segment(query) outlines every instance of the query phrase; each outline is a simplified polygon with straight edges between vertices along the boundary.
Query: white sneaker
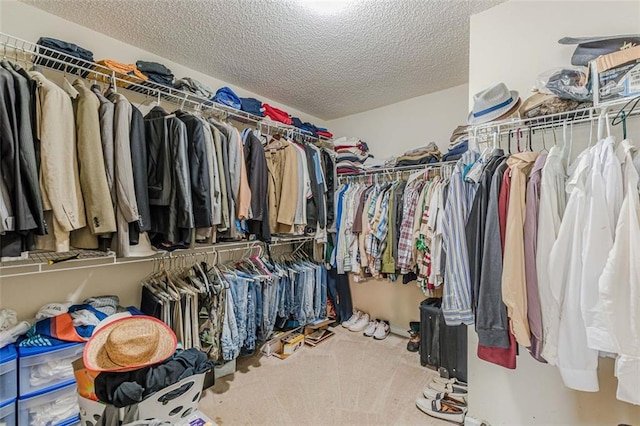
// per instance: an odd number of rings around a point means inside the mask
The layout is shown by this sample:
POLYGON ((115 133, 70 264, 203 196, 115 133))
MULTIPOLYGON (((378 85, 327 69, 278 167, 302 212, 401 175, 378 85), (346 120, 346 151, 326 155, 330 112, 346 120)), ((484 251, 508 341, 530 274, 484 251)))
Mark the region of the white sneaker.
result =
POLYGON ((420 397, 416 401, 416 406, 422 411, 432 417, 441 419, 460 424, 464 424, 465 413, 462 409, 449 404, 445 401, 438 399, 428 399, 420 397))
POLYGON ((390 331, 390 327, 388 321, 380 321, 377 326, 375 332, 373 336, 374 339, 379 340, 383 340, 389 335, 390 331))
POLYGON ((354 332, 360 332, 365 330, 369 324, 370 318, 368 314, 363 314, 357 321, 347 328, 351 331, 354 332))
POLYGON ((342 322, 342 327, 348 328, 352 325, 357 321, 359 320, 362 315, 362 311, 354 311, 353 315, 347 320, 342 322))
POLYGON ((367 337, 372 337, 374 334, 378 325, 379 321, 375 320, 377 321, 370 321, 367 328, 365 330, 363 334, 367 337))

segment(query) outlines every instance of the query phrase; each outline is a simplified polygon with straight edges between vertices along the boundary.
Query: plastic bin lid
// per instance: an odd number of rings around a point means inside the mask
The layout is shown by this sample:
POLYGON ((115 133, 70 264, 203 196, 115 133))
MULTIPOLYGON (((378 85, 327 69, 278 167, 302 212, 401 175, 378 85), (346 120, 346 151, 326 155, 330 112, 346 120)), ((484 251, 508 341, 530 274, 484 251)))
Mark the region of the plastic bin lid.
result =
POLYGON ((0 349, 0 364, 3 364, 13 360, 17 358, 17 353, 15 348, 13 344, 10 344, 0 349))
POLYGON ((77 385, 75 379, 71 379, 66 381, 37 391, 26 395, 19 396, 18 400, 25 400, 40 396, 46 394, 68 387, 77 385))
POLYGON ((12 404, 15 404, 16 400, 15 398, 13 399, 9 399, 5 401, 0 402, 0 409, 4 408, 12 404))
POLYGON ((84 342, 71 342, 69 343, 61 344, 61 345, 41 347, 18 347, 18 353, 20 358, 35 356, 76 346, 84 345, 84 342))

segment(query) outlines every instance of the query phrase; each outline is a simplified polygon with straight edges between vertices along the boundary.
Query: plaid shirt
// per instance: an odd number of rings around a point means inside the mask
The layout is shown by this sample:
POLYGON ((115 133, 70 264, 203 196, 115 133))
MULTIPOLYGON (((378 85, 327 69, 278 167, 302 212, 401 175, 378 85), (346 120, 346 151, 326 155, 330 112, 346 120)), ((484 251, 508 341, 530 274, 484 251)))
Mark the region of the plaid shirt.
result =
POLYGON ((413 225, 416 207, 423 183, 418 181, 410 184, 406 190, 403 202, 403 214, 398 245, 398 259, 397 266, 400 270, 400 274, 406 274, 411 271, 413 244, 413 225))

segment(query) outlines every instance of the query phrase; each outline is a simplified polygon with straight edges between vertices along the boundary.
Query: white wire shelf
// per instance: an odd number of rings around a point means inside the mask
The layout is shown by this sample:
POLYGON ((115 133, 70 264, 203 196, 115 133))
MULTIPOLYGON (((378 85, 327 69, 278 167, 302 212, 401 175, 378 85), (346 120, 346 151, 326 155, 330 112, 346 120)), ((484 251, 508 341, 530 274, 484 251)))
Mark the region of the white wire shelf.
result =
POLYGON ((0 262, 0 284, 2 278, 17 277, 43 273, 86 269, 116 265, 127 265, 139 263, 160 262, 177 262, 194 263, 198 261, 206 261, 216 263, 221 254, 242 251, 248 256, 256 248, 264 249, 289 245, 296 245, 301 246, 315 240, 315 236, 293 236, 289 237, 273 237, 270 245, 257 240, 249 241, 223 242, 211 245, 203 245, 188 249, 182 249, 169 252, 160 251, 153 255, 146 257, 139 257, 117 258, 112 251, 105 252, 94 250, 74 250, 65 253, 47 252, 28 252, 27 257, 23 259, 0 262), (78 254, 78 258, 51 264, 49 262, 67 258, 78 254))
POLYGON ((329 140, 329 138, 312 136, 298 128, 261 117, 216 102, 201 96, 148 80, 143 80, 138 77, 118 72, 99 64, 85 60, 0 32, 0 46, 4 59, 13 59, 17 62, 30 62, 40 67, 75 75, 93 81, 109 82, 117 90, 122 89, 160 100, 164 100, 178 105, 182 108, 186 107, 199 111, 210 111, 222 118, 230 118, 236 121, 246 124, 250 123, 268 134, 274 131, 299 136, 316 141, 329 140))

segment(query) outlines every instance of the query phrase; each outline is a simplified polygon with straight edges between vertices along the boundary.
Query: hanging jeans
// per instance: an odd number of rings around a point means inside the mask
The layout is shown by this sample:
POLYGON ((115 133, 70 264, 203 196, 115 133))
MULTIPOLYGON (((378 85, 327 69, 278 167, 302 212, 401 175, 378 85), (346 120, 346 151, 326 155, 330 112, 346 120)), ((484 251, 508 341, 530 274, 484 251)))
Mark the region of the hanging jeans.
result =
POLYGON ((256 332, 255 333, 256 339, 264 340, 263 333, 263 316, 264 304, 262 290, 263 285, 263 281, 259 279, 254 279, 254 287, 255 299, 256 307, 254 320, 256 328, 256 332))
MULTIPOLYGON (((324 318, 324 313, 322 309, 322 267, 318 265, 314 265, 315 280, 314 287, 314 310, 315 318, 324 318)), ((326 285, 325 290, 326 292, 326 285)))
POLYGON ((337 269, 333 268, 328 271, 327 280, 330 297, 331 297, 335 307, 339 322, 346 321, 352 315, 353 309, 349 285, 348 276, 345 274, 337 274, 337 269))
POLYGON ((225 361, 230 361, 236 358, 239 354, 240 342, 240 338, 237 325, 235 311, 235 306, 232 289, 230 288, 225 290, 225 314, 223 324, 221 340, 222 356, 225 361))
POLYGON ((224 276, 230 284, 234 305, 233 306, 237 324, 240 346, 244 343, 247 338, 247 322, 248 300, 248 280, 242 277, 238 274, 234 275, 230 274, 225 274, 224 276))
POLYGON ((256 335, 256 317, 257 301, 255 289, 256 285, 254 279, 247 279, 247 298, 246 321, 246 338, 244 341, 244 349, 249 352, 253 351, 255 347, 256 335))

